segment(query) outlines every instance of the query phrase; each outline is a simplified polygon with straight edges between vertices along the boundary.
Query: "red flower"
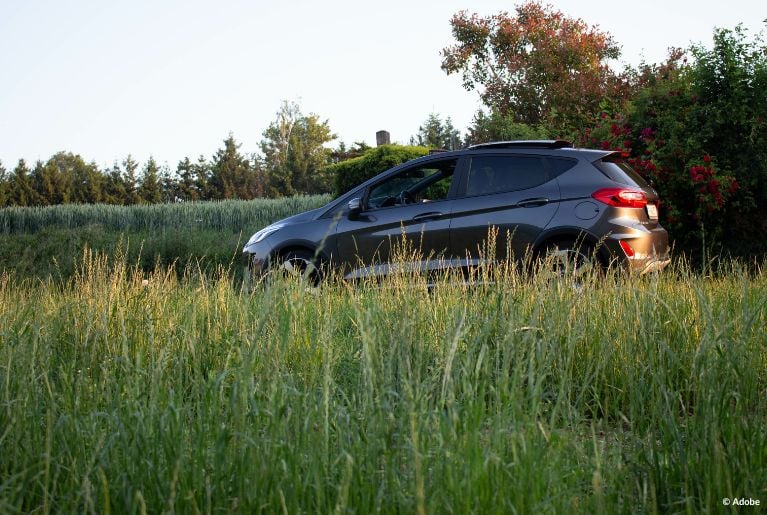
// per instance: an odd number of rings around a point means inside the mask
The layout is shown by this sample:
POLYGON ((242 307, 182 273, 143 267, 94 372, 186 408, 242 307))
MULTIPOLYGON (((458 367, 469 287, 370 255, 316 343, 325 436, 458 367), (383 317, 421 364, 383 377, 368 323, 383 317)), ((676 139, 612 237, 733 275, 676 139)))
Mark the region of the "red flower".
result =
POLYGON ((706 163, 710 163, 711 159, 709 155, 706 154, 705 156, 704 154, 703 161, 706 163))
POLYGON ((601 149, 606 150, 610 149, 610 145, 609 141, 603 140, 601 143, 601 149))

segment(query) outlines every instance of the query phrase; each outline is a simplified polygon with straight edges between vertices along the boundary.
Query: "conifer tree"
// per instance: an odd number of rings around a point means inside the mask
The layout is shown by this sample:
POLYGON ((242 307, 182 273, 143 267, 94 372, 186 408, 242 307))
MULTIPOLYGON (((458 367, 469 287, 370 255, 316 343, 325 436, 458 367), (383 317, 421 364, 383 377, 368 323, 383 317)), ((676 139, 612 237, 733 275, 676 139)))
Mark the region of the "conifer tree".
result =
POLYGON ((114 162, 113 167, 107 171, 104 186, 104 196, 103 201, 110 204, 116 204, 118 205, 127 203, 127 193, 123 173, 118 162, 114 162))
POLYGON ((128 205, 136 204, 141 202, 141 198, 138 191, 139 184, 136 172, 138 171, 139 165, 130 154, 129 154, 122 163, 124 168, 123 175, 126 193, 125 204, 128 205))
POLYGON ((410 144, 432 148, 441 148, 450 150, 454 150, 460 148, 461 137, 459 131, 455 129, 449 116, 443 122, 438 114, 434 113, 430 113, 423 125, 420 126, 418 132, 415 137, 411 137, 410 144))
POLYGON ((162 192, 159 175, 160 171, 159 167, 153 157, 150 157, 144 168, 140 186, 138 191, 140 199, 145 203, 160 203, 162 200, 162 192))
POLYGON ((7 170, 3 166, 0 160, 0 207, 8 206, 8 181, 7 170))
POLYGON ((39 204, 39 199, 36 191, 34 190, 30 176, 30 171, 24 159, 20 159, 13 171, 10 180, 9 197, 10 205, 21 206, 34 206, 39 204))
POLYGON ((239 152, 239 146, 231 133, 224 143, 224 148, 218 150, 214 156, 211 171, 210 187, 214 198, 219 199, 242 198, 251 198, 250 185, 253 181, 251 165, 248 159, 239 152))
POLYGON ((173 170, 165 163, 160 167, 159 176, 162 194, 161 195, 163 202, 173 202, 180 198, 179 196, 178 181, 174 170, 173 170))
POLYGON ((193 166, 194 190, 196 191, 197 199, 202 200, 210 200, 211 198, 209 191, 210 173, 210 166, 204 155, 200 155, 197 161, 193 166))
POLYGON ((178 180, 177 188, 179 197, 186 201, 191 201, 198 200, 199 196, 196 188, 195 187, 195 174, 194 165, 188 157, 185 157, 184 160, 180 161, 177 166, 176 173, 178 180))

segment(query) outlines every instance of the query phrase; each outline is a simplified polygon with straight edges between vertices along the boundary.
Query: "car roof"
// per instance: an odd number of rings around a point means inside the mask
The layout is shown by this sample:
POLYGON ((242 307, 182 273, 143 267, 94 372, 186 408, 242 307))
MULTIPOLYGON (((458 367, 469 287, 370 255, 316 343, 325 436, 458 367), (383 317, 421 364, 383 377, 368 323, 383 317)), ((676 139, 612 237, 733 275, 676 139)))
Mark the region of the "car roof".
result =
POLYGON ((414 164, 418 162, 432 160, 436 158, 458 157, 463 155, 490 152, 502 154, 507 153, 520 153, 541 154, 564 157, 578 157, 595 160, 613 153, 615 151, 580 148, 574 147, 571 142, 564 140, 513 140, 511 141, 498 141, 482 143, 470 146, 466 148, 454 150, 433 150, 427 155, 401 164, 414 164))
POLYGON ((508 141, 499 141, 482 143, 469 146, 468 149, 475 149, 490 148, 494 149, 505 148, 541 148, 548 149, 573 148, 572 142, 564 140, 512 140, 508 141))

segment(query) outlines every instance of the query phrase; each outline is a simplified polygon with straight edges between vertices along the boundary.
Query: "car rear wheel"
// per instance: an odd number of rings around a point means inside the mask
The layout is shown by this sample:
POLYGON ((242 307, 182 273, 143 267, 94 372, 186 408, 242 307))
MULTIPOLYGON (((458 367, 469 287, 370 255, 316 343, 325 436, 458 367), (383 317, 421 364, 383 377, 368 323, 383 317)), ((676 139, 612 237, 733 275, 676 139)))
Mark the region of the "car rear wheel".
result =
POLYGON ((569 240, 552 243, 546 249, 543 267, 557 277, 562 278, 572 278, 578 285, 587 275, 601 272, 602 267, 594 246, 586 242, 578 242, 569 240))

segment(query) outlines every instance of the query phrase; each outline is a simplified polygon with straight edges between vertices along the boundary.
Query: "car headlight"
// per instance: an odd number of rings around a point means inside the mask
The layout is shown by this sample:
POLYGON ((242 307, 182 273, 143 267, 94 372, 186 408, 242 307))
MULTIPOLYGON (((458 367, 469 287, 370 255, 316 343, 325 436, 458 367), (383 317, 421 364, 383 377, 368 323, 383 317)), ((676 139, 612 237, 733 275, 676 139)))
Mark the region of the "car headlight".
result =
POLYGON ((284 226, 281 224, 275 224, 266 227, 255 233, 247 242, 246 247, 259 242, 263 240, 268 236, 284 226))

